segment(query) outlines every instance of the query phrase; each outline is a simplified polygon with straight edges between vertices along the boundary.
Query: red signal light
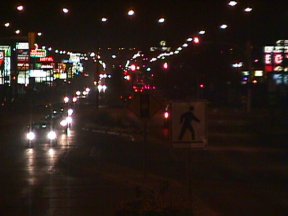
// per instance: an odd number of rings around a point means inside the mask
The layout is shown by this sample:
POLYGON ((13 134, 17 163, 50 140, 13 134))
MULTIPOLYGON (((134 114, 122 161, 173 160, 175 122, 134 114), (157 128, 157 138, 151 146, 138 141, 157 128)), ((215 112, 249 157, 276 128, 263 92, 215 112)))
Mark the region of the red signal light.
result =
POLYGON ((163 65, 163 67, 166 71, 168 68, 168 63, 166 61, 163 65))
POLYGON ((205 84, 202 83, 198 86, 202 89, 206 88, 205 87, 205 84))
POLYGON ((131 71, 136 71, 136 65, 134 64, 133 63, 130 67, 131 71))
POLYGON ((199 44, 200 42, 200 41, 199 37, 195 37, 194 36, 193 41, 195 44, 199 44))
POLYGON ((164 112, 164 118, 167 119, 169 118, 169 112, 165 111, 167 112, 164 112))

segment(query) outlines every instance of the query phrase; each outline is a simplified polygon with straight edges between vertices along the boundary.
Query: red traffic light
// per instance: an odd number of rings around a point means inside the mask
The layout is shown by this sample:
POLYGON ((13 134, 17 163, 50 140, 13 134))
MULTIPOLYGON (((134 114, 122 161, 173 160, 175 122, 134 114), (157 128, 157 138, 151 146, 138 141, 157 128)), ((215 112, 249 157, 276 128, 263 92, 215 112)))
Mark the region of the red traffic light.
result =
POLYGON ((199 44, 200 42, 200 38, 199 37, 195 37, 194 36, 193 41, 195 44, 199 44))
POLYGON ((168 68, 168 63, 166 61, 163 65, 163 69, 167 70, 168 68))

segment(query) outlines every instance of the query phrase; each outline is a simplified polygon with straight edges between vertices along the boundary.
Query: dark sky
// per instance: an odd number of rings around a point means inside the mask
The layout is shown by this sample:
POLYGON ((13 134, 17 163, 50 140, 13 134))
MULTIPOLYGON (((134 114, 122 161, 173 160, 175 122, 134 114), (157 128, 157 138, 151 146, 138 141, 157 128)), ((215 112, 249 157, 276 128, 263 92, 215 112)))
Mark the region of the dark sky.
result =
POLYGON ((165 39, 169 45, 176 46, 181 45, 187 37, 196 33, 204 28, 207 32, 206 40, 242 43, 249 39, 256 45, 272 44, 279 39, 288 39, 287 18, 286 1, 276 0, 253 0, 239 1, 237 8, 229 8, 226 0, 156 0, 152 1, 98 0, 82 0, 76 1, 52 0, 40 1, 32 0, 26 1, 2 0, 0 10, 0 36, 8 36, 12 34, 12 29, 19 28, 25 35, 28 31, 43 32, 43 36, 40 41, 44 45, 66 49, 84 51, 92 50, 98 47, 132 47, 145 48, 157 45, 160 40, 165 39), (249 15, 243 13, 243 8, 249 5, 255 10, 249 15), (25 11, 20 13, 15 10, 18 3, 25 5, 25 11), (126 15, 129 8, 133 8, 137 14, 133 18, 126 15), (224 32, 217 28, 223 23, 227 23, 230 27, 224 32), (155 21, 162 16, 167 19, 166 24, 160 25, 155 21), (70 13, 66 15, 60 12, 62 7, 69 7, 70 13), (12 26, 10 31, 2 26, 7 21, 11 22, 12 26), (98 21, 104 16, 109 19, 108 23, 102 23, 98 21))

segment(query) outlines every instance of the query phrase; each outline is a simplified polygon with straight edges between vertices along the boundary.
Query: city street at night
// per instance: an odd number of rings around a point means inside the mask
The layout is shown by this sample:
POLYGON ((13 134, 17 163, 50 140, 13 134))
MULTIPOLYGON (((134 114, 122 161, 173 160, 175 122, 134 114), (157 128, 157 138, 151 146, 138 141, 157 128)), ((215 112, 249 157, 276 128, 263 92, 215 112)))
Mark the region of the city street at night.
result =
POLYGON ((1 0, 0 10, 0 216, 259 216, 288 216, 288 41, 286 1, 242 0, 197 0, 183 1, 164 0, 146 1, 116 0, 72 1, 1 0))

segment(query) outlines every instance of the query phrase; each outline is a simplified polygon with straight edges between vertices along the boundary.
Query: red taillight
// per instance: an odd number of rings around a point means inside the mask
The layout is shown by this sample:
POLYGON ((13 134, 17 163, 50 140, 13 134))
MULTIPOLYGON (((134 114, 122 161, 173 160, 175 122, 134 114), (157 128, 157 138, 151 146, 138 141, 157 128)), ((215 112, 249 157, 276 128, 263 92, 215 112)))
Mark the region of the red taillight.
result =
POLYGON ((166 111, 164 114, 164 118, 167 119, 169 118, 169 112, 166 111))

